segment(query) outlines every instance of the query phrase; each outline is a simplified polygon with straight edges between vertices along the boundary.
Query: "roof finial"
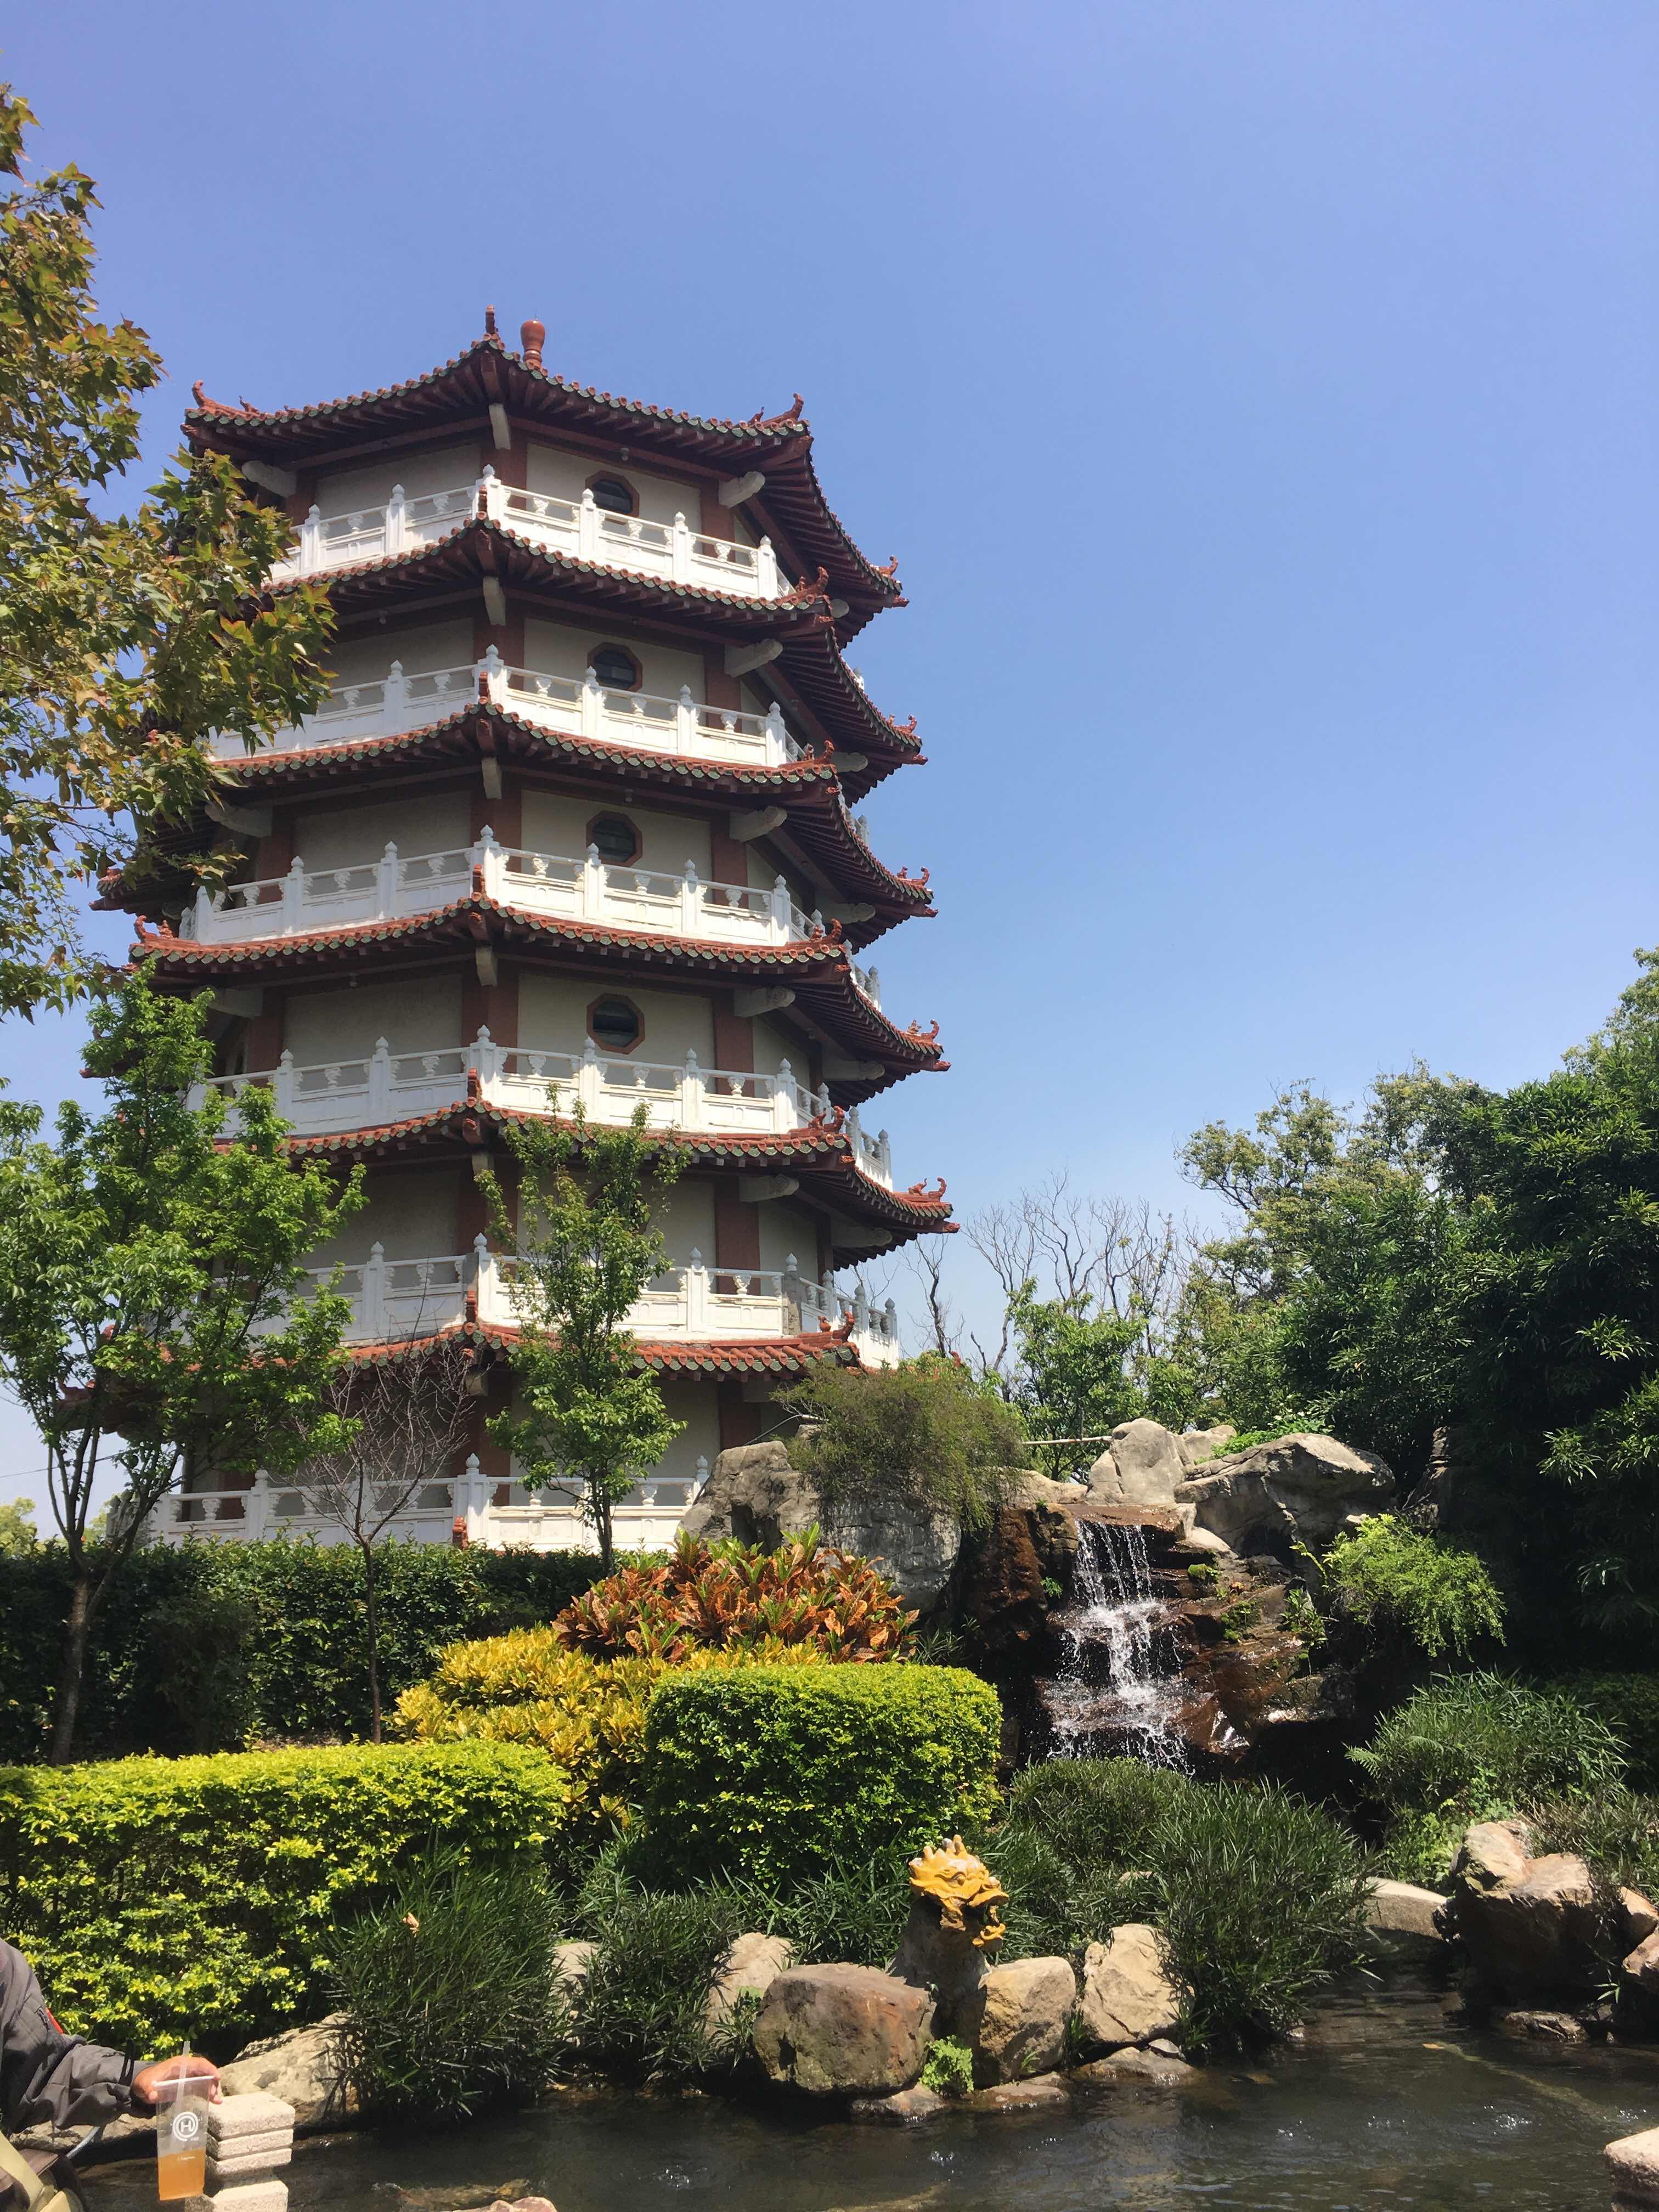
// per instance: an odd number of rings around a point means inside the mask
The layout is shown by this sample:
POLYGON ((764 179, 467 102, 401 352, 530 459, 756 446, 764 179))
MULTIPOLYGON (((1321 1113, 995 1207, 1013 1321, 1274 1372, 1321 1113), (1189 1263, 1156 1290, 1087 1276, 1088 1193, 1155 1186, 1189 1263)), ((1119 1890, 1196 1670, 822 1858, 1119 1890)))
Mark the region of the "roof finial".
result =
POLYGON ((544 324, 532 317, 523 323, 520 331, 522 359, 527 367, 538 369, 542 368, 543 349, 546 334, 544 324))
POLYGON ((486 307, 484 316, 484 336, 489 337, 495 337, 498 334, 495 307, 491 304, 486 307))

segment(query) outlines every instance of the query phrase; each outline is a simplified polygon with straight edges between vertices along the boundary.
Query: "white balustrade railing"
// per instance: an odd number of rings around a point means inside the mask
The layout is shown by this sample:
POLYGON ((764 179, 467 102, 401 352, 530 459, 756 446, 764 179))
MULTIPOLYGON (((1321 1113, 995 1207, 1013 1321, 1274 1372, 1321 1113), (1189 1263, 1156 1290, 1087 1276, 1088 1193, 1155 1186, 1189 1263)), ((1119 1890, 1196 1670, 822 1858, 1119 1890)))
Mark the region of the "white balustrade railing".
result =
MULTIPOLYGON (((286 1051, 274 1069, 217 1076, 193 1085, 187 1097, 193 1109, 213 1091, 233 1103, 228 1128, 235 1127, 234 1102, 252 1085, 270 1089, 276 1112, 299 1133, 310 1134, 378 1126, 460 1104, 468 1096, 468 1073, 477 1072, 480 1095, 487 1103, 573 1115, 578 1104, 589 1122, 623 1126, 643 1104, 649 1128, 739 1134, 786 1133, 831 1114, 831 1099, 797 1080, 787 1058, 775 1073, 704 1068, 693 1051, 680 1063, 653 1063, 600 1054, 590 1038, 580 1054, 497 1044, 484 1026, 471 1045, 394 1054, 383 1036, 368 1054, 301 1065, 286 1051)), ((855 1109, 842 1124, 858 1164, 867 1176, 890 1189, 893 1184, 890 1139, 884 1128, 872 1138, 862 1129, 855 1109)))
MULTIPOLYGON (((441 721, 481 696, 526 721, 589 740, 672 756, 775 768, 799 758, 802 750, 775 705, 763 716, 696 702, 688 686, 672 697, 604 686, 591 666, 580 678, 509 665, 493 646, 477 663, 408 675, 395 659, 384 678, 335 685, 318 712, 273 734, 269 750, 284 752, 395 735, 441 721)), ((234 732, 215 732, 211 750, 228 760, 247 757, 242 739, 234 732)))
MULTIPOLYGON (((561 1489, 525 1495, 525 1502, 495 1503, 496 1482, 485 1474, 477 1455, 470 1455, 460 1474, 419 1486, 380 1531, 404 1540, 447 1543, 454 1532, 464 1532, 468 1543, 490 1548, 596 1548, 594 1536, 581 1517, 579 1498, 561 1489)), ((171 1546, 205 1538, 218 1541, 255 1542, 279 1534, 301 1534, 325 1544, 349 1540, 347 1531, 299 1475, 279 1476, 261 1468, 246 1487, 191 1489, 164 1497, 149 1517, 149 1537, 171 1546)), ((622 1549, 665 1549, 672 1544, 682 1516, 708 1480, 709 1462, 700 1455, 691 1474, 648 1474, 612 1507, 613 1525, 622 1549)))
POLYGON ((489 465, 475 483, 413 496, 394 484, 386 502, 325 515, 314 504, 298 528, 296 550, 271 570, 277 581, 420 550, 476 519, 489 520, 538 545, 593 564, 648 574, 678 584, 750 598, 775 599, 786 589, 769 538, 751 547, 693 529, 681 512, 668 524, 600 507, 588 489, 574 499, 507 487, 489 465))
POLYGON ((180 917, 179 935, 205 944, 252 941, 409 916, 445 906, 470 891, 475 870, 481 872, 483 893, 501 903, 567 918, 722 941, 775 945, 803 939, 822 921, 797 908, 781 874, 769 890, 703 881, 690 859, 678 873, 604 861, 593 845, 584 858, 502 848, 487 827, 472 847, 405 856, 390 842, 378 860, 309 870, 297 858, 284 876, 242 884, 213 893, 200 886, 194 907, 180 917))
MULTIPOLYGON (((897 1358, 897 1321, 891 1299, 883 1310, 872 1304, 860 1287, 852 1295, 803 1277, 793 1254, 776 1270, 708 1265, 695 1247, 688 1262, 672 1264, 645 1287, 627 1314, 624 1325, 647 1341, 766 1340, 814 1333, 851 1318, 851 1341, 870 1364, 888 1364, 897 1358)), ((480 1323, 514 1328, 521 1317, 514 1285, 523 1262, 495 1254, 481 1234, 468 1254, 392 1260, 377 1241, 365 1261, 303 1271, 315 1290, 330 1290, 345 1299, 349 1310, 343 1334, 348 1342, 385 1342, 435 1335, 467 1318, 470 1300, 480 1323)))

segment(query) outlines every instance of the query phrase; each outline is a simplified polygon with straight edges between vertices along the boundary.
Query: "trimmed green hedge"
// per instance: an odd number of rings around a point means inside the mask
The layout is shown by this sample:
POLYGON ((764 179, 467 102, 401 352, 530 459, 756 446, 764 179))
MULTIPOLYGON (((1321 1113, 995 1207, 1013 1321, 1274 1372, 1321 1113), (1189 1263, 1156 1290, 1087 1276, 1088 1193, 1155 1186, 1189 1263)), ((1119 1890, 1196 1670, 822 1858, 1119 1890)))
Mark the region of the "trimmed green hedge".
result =
MULTIPOLYGON (((263 1737, 365 1736, 369 1717, 362 1622, 362 1570, 356 1547, 280 1540, 248 1546, 206 1542, 137 1552, 123 1565, 94 1630, 76 1749, 82 1758, 153 1752, 175 1755, 235 1749, 263 1737)), ((596 1553, 502 1552, 390 1542, 380 1554, 380 1674, 386 1705, 428 1675, 448 1644, 547 1622, 599 1574, 596 1553)), ((30 1763, 44 1755, 69 1597, 64 1549, 54 1544, 20 1558, 0 1558, 0 1762, 30 1763)))
POLYGON ((766 1667, 668 1676, 656 1689, 647 1711, 644 1763, 645 1804, 644 1859, 656 1879, 678 1887, 702 1878, 746 1877, 783 1887, 820 1875, 832 1861, 855 1863, 909 1851, 991 1813, 1000 1734, 1000 1701, 989 1685, 965 1670, 909 1664, 766 1667))
POLYGON ((412 1747, 359 1747, 168 1759, 144 1759, 61 1768, 0 1769, 0 1929, 33 1961, 54 2011, 74 2031, 149 2055, 190 2041, 222 2060, 248 2040, 326 2012, 334 1946, 341 1920, 385 1897, 394 1873, 440 1844, 466 1860, 497 1867, 540 1856, 562 1818, 566 1789, 559 1769, 538 1750, 472 1742, 412 1747))

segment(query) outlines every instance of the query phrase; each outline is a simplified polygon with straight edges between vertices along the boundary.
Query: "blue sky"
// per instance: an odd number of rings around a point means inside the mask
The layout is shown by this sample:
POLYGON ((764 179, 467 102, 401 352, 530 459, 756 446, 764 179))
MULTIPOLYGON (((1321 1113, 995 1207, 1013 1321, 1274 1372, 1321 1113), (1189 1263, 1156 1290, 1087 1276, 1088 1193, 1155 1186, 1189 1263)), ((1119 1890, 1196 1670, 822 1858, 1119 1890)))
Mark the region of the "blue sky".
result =
MULTIPOLYGON (((1413 1057, 1498 1085, 1542 1069, 1605 1012, 1654 923, 1656 584, 1659 15, 1650 4, 1514 0, 1110 0, 1027 7, 849 4, 803 14, 720 4, 458 9, 428 4, 89 5, 63 0, 15 18, 1 64, 41 114, 40 161, 76 161, 100 181, 103 307, 149 329, 173 373, 149 410, 150 459, 163 459, 191 381, 265 405, 310 401, 413 374, 459 349, 493 301, 508 333, 532 313, 546 322, 548 366, 609 389, 716 416, 778 410, 803 391, 830 501, 875 560, 897 553, 911 607, 881 619, 853 652, 880 703, 918 720, 931 764, 893 779, 870 806, 875 842, 893 865, 931 866, 941 913, 878 952, 889 1008, 941 1023, 952 1073, 908 1084, 887 1106, 902 1170, 944 1174, 963 1213, 1067 1166, 1080 1187, 1188 1205, 1172 1148, 1205 1119, 1247 1117, 1279 1083, 1309 1075, 1345 1097, 1413 1057)), ((15 1091, 52 1099, 75 1082, 73 1024, 0 1032, 15 1091)), ((0 1498, 33 1462, 28 1435, 0 1430, 0 1498)))

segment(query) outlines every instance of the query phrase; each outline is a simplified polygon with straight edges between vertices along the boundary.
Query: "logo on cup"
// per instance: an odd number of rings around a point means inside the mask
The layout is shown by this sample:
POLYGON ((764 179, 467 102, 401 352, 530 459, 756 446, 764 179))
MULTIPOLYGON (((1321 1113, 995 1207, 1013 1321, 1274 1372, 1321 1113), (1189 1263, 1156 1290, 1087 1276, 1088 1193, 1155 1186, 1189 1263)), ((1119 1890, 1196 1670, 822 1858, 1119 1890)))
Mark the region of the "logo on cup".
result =
POLYGON ((200 2130, 200 2117, 194 2112, 185 2112, 175 2115, 171 2124, 175 2141, 182 2142, 193 2142, 200 2130))

